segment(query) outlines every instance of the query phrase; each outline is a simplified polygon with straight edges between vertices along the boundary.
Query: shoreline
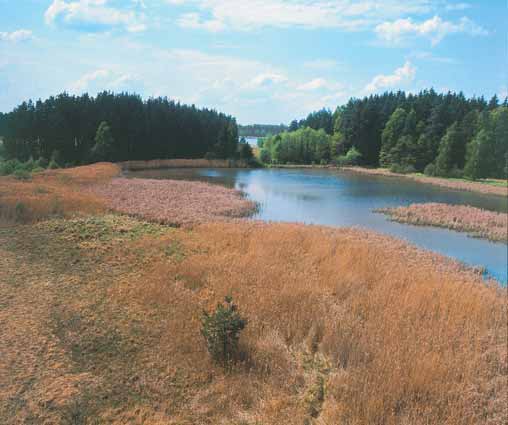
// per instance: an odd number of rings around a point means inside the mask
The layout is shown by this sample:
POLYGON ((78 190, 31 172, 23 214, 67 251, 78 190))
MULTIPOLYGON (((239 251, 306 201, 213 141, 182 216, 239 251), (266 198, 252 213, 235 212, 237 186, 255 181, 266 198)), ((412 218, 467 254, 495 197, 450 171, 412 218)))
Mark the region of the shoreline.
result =
POLYGON ((458 179, 452 179, 437 177, 432 177, 415 174, 406 174, 394 173, 386 169, 378 168, 350 167, 342 167, 341 169, 355 173, 391 177, 411 179, 412 180, 424 184, 430 184, 451 189, 462 191, 466 191, 490 195, 506 197, 508 196, 508 182, 506 186, 498 186, 478 181, 465 181, 458 179))
POLYGON ((209 159, 170 159, 158 160, 136 161, 127 161, 115 163, 124 171, 137 171, 157 169, 188 168, 250 168, 246 162, 242 160, 222 159, 209 159))
MULTIPOLYGON (((504 186, 491 184, 480 181, 467 181, 460 179, 456 179, 437 177, 431 177, 418 174, 407 174, 395 173, 383 168, 370 168, 355 166, 337 167, 329 164, 323 165, 317 164, 313 165, 305 164, 270 164, 259 168, 276 169, 325 169, 350 172, 369 175, 409 179, 424 184, 429 184, 450 189, 504 197, 508 197, 508 183, 504 186)), ((237 168, 246 169, 257 168, 248 165, 245 161, 239 160, 224 160, 218 159, 214 160, 200 159, 167 159, 163 160, 127 161, 116 163, 123 171, 136 171, 166 169, 183 168, 237 168)))

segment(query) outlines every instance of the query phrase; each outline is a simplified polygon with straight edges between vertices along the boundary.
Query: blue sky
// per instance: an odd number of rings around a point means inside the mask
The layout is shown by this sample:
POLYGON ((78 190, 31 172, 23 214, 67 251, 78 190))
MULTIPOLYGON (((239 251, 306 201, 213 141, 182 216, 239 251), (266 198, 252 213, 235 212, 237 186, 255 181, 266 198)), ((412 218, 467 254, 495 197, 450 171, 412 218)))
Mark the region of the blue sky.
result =
POLYGON ((353 97, 359 97, 372 93, 401 89, 415 92, 432 86, 438 91, 463 91, 466 95, 507 96, 507 0, 462 1, 458 0, 223 0, 0 0, 0 111, 7 112, 24 100, 43 98, 62 92, 94 94, 102 90, 138 92, 143 96, 166 96, 183 102, 214 108, 236 116, 240 123, 286 123, 324 106, 333 108, 353 97))

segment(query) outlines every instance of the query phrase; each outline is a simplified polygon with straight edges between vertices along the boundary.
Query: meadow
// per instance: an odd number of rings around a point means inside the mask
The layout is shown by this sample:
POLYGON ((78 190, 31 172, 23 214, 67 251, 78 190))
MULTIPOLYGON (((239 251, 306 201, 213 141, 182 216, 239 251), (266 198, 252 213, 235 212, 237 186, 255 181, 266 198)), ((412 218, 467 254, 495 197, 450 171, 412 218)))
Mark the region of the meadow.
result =
POLYGON ((506 291, 456 262, 392 238, 361 230, 208 218, 176 228, 114 212, 101 188, 116 184, 117 166, 105 164, 43 173, 26 182, 0 177, 0 204, 3 212, 0 238, 0 415, 6 423, 296 424, 503 424, 508 420, 506 291), (227 372, 211 361, 200 333, 200 316, 230 293, 249 322, 240 339, 241 351, 233 368, 227 372), (15 215, 21 203, 27 215, 15 215), (61 208, 51 208, 56 199, 61 208))

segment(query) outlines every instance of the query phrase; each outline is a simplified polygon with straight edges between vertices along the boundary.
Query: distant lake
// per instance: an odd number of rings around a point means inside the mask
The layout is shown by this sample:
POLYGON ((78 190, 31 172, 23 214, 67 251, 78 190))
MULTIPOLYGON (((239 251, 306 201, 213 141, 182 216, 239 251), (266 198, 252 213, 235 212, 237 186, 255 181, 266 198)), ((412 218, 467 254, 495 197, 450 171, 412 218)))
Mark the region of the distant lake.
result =
POLYGON ((249 143, 251 146, 256 147, 257 147, 258 137, 250 136, 246 136, 245 138, 248 144, 249 143))
POLYGON ((418 183, 409 179, 366 175, 337 170, 323 169, 170 169, 130 172, 129 177, 197 180, 215 183, 238 189, 246 193, 249 198, 259 203, 260 207, 254 218, 269 221, 286 221, 338 226, 360 226, 404 239, 424 248, 455 258, 470 265, 485 267, 490 274, 504 284, 508 281, 506 244, 471 238, 465 234, 445 229, 417 226, 392 222, 383 215, 371 212, 376 208, 401 206, 413 203, 432 202, 469 205, 490 210, 504 212, 508 211, 508 200, 502 197, 459 191, 418 183))

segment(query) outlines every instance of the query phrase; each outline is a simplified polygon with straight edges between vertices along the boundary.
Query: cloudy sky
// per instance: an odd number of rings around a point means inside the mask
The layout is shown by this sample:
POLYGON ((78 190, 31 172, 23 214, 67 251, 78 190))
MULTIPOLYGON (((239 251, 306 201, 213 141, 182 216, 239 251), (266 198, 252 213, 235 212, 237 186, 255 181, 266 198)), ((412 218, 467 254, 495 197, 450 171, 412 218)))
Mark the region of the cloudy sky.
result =
POLYGON ((508 15, 506 0, 209 0, 0 0, 0 111, 7 112, 23 100, 43 98, 62 92, 94 94, 102 90, 137 92, 144 96, 165 96, 199 106, 212 107, 236 116, 240 123, 286 123, 324 106, 333 108, 351 98, 396 89, 412 91, 433 87, 438 91, 463 91, 466 95, 507 96, 507 42, 506 23, 508 15))

